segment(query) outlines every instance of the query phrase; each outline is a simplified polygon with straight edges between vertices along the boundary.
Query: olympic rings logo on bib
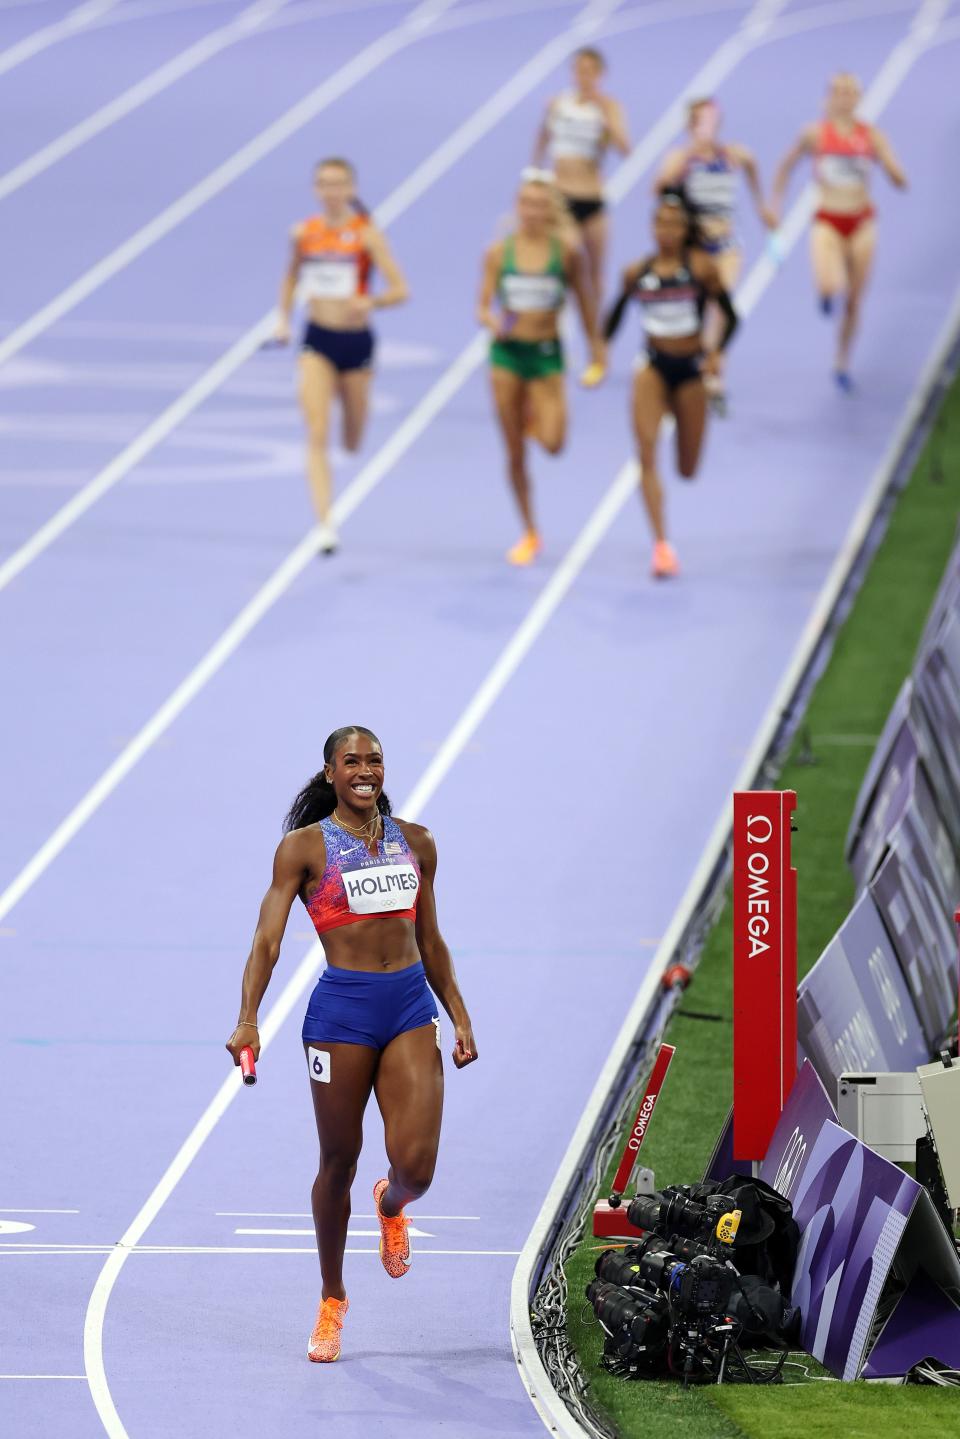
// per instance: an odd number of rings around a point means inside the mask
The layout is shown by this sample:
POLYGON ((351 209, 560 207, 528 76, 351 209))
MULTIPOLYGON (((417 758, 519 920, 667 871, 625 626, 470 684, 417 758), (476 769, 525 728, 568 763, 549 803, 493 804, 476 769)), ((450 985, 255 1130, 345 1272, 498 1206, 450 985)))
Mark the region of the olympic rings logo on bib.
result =
POLYGON ((414 864, 408 861, 395 861, 371 858, 352 867, 342 867, 341 876, 350 910, 353 914, 368 915, 413 909, 419 890, 419 874, 414 864))

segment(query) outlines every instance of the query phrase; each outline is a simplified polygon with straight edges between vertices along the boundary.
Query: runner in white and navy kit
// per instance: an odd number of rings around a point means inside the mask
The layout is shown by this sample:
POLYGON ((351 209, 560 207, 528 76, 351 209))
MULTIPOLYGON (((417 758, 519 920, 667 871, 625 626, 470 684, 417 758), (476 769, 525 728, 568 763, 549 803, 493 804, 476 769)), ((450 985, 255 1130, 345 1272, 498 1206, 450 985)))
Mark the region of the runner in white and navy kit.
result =
POLYGON ((640 458, 642 496, 655 539, 652 574, 659 579, 678 574, 678 558, 666 535, 663 494, 657 467, 657 443, 662 420, 671 413, 676 421, 677 468, 683 478, 693 478, 698 468, 706 421, 704 375, 716 371, 719 353, 729 343, 738 320, 714 261, 692 245, 692 218, 678 196, 662 196, 654 217, 655 254, 626 267, 621 294, 606 321, 605 336, 612 339, 631 299, 639 302, 647 348, 633 378, 632 419, 640 458), (716 348, 703 344, 704 313, 709 301, 719 309, 725 323, 716 348))
MULTIPOLYGON (((737 226, 738 195, 741 175, 745 180, 762 223, 772 228, 776 218, 764 203, 756 162, 752 153, 745 145, 719 140, 721 112, 714 98, 693 100, 688 109, 688 141, 667 154, 655 180, 655 193, 679 192, 695 220, 698 245, 714 260, 724 289, 732 294, 740 277, 743 259, 742 245, 737 226)), ((707 390, 715 411, 725 414, 726 406, 720 367, 716 375, 706 378, 707 390)), ((708 319, 706 343, 714 344, 718 333, 713 321, 708 319)))
MULTIPOLYGON (((535 146, 533 165, 542 166, 547 158, 587 256, 588 274, 598 306, 602 299, 604 264, 608 240, 608 223, 603 192, 602 167, 607 150, 611 147, 626 155, 630 148, 623 106, 600 89, 606 65, 601 53, 587 46, 577 51, 573 58, 573 88, 550 100, 535 146)), ((587 381, 594 384, 599 375, 587 381)))

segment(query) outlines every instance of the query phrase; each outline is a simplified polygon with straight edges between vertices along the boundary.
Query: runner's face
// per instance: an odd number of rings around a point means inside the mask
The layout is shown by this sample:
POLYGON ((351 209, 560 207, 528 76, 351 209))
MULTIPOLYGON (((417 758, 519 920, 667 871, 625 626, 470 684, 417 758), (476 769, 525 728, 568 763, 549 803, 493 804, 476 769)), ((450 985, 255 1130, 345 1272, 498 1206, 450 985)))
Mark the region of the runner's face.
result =
POLYGON ((327 779, 333 784, 339 805, 354 810, 370 810, 375 807, 384 784, 384 764, 381 750, 377 741, 358 733, 353 733, 345 738, 335 752, 333 764, 326 766, 327 779))
POLYGON ((696 140, 703 142, 710 142, 715 139, 719 126, 720 115, 718 106, 709 101, 695 107, 691 113, 689 126, 692 137, 696 140))
POLYGON ((576 86, 582 94, 594 94, 598 91, 602 74, 602 68, 593 57, 583 55, 575 57, 573 64, 573 73, 576 86))
POLYGON ((345 209, 354 195, 354 183, 352 177, 348 171, 337 165, 328 165, 319 167, 316 173, 315 186, 316 192, 324 208, 336 213, 345 209))
POLYGON ((685 215, 678 207, 663 205, 656 210, 653 227, 654 237, 659 250, 665 253, 678 253, 682 248, 686 239, 688 223, 685 215))
POLYGON ((860 84, 853 75, 836 75, 831 83, 828 95, 828 103, 830 111, 837 118, 847 120, 853 118, 861 96, 860 84))
POLYGON ((523 230, 541 233, 548 227, 552 212, 552 204, 549 192, 543 185, 524 185, 519 192, 517 202, 517 213, 520 226, 523 230))

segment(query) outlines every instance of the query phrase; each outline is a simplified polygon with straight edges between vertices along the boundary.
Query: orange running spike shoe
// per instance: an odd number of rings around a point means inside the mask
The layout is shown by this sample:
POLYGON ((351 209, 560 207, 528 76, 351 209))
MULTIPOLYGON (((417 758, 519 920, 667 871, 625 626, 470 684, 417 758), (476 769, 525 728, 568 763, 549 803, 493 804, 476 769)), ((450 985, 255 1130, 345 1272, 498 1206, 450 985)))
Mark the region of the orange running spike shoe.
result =
POLYGON ((507 553, 507 561, 514 565, 521 566, 530 565, 538 556, 542 548, 542 541, 537 531, 527 531, 521 539, 507 553))
POLYGON ((333 1298, 321 1301, 318 1311, 317 1320, 308 1344, 307 1357, 311 1362, 320 1363, 334 1362, 340 1357, 341 1339, 341 1331, 349 1305, 347 1298, 342 1301, 333 1298))
POLYGON ((389 1276, 395 1278, 403 1277, 409 1271, 411 1255, 408 1231, 409 1219, 402 1214, 394 1217, 389 1217, 382 1214, 380 1208, 380 1201, 388 1186, 388 1181, 385 1177, 375 1184, 373 1192, 381 1233, 379 1251, 382 1264, 389 1276))
POLYGON ((654 548, 652 566, 652 575, 656 578, 675 577, 679 572, 679 564, 677 555, 672 546, 665 540, 658 540, 654 548))

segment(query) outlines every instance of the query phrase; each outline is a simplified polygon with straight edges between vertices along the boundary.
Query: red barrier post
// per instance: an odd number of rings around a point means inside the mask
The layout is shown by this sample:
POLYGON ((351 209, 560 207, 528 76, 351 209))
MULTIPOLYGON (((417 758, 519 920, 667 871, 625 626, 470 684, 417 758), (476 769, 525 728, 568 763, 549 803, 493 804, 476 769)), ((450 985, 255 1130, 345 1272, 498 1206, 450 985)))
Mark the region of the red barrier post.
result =
POLYGON ((797 1074, 797 902, 796 873, 791 864, 792 815, 797 802, 793 791, 748 791, 734 793, 733 860, 734 1083, 733 1152, 737 1161, 761 1161, 797 1074))

